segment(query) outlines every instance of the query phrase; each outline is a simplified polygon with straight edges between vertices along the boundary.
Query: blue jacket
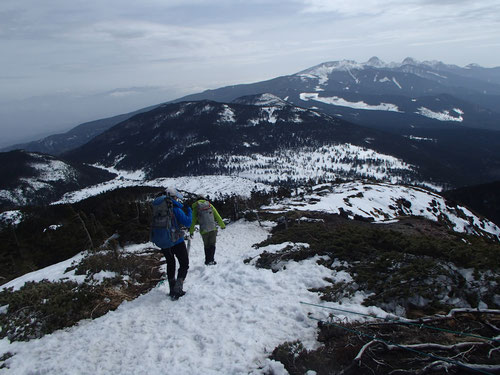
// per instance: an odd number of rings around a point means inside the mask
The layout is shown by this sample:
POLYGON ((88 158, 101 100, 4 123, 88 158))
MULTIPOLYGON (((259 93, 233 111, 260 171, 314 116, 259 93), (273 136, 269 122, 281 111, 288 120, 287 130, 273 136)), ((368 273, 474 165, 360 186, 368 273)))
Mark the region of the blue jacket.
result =
MULTIPOLYGON (((183 205, 179 202, 173 199, 169 198, 165 196, 161 196, 154 200, 153 205, 160 204, 163 200, 167 199, 171 199, 173 205, 173 209, 174 215, 176 219, 176 229, 181 230, 181 226, 190 227, 192 220, 192 210, 189 206, 187 209, 188 212, 186 216, 183 210, 183 205)), ((161 248, 166 248, 174 246, 183 242, 184 240, 184 236, 180 236, 182 237, 171 245, 164 238, 166 231, 164 228, 152 228, 151 238, 154 243, 161 248)))

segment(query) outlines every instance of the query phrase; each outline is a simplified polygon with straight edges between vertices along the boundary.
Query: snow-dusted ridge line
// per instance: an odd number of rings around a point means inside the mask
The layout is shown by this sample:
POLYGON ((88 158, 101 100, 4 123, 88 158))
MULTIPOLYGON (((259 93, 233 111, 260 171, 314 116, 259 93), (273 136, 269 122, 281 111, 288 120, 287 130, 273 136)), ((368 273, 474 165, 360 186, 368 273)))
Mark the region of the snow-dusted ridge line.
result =
MULTIPOLYGON (((297 76, 302 76, 306 77, 308 76, 317 78, 320 77, 325 77, 333 71, 337 71, 360 70, 368 68, 382 69, 389 68, 389 69, 400 68, 407 65, 418 66, 423 66, 429 68, 436 68, 440 66, 457 67, 454 65, 446 65, 439 61, 419 61, 410 57, 405 58, 402 62, 391 62, 387 63, 376 57, 373 57, 365 62, 359 63, 353 60, 342 60, 326 62, 300 72, 296 73, 297 76)), ((464 68, 480 67, 478 64, 470 64, 464 68)), ((444 76, 439 76, 442 78, 448 78, 444 76)), ((432 72, 426 72, 429 73, 436 74, 432 72)))
MULTIPOLYGON (((351 60, 343 60, 326 62, 305 70, 299 72, 293 75, 303 80, 313 79, 318 81, 319 89, 328 83, 329 75, 335 71, 347 72, 352 77, 356 84, 360 82, 352 72, 367 69, 392 69, 401 68, 403 71, 417 67, 423 69, 438 69, 442 67, 455 68, 458 66, 452 65, 447 65, 439 61, 418 61, 410 57, 406 58, 401 62, 394 62, 386 63, 376 57, 372 57, 366 62, 361 63, 351 60)), ((431 71, 426 71, 427 74, 432 74, 440 78, 447 79, 447 77, 431 71)), ((471 68, 479 65, 475 64, 470 64, 464 68, 471 68)), ((392 81, 400 88, 398 81, 392 81)))

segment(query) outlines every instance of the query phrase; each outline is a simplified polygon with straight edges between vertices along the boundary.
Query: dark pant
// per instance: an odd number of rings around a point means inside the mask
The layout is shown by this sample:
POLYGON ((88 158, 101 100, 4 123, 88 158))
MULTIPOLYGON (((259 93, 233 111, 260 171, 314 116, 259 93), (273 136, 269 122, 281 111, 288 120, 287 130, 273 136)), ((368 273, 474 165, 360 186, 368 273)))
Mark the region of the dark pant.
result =
POLYGON ((179 268, 177 278, 180 279, 185 279, 188 271, 189 265, 189 259, 187 250, 184 240, 182 242, 170 248, 162 249, 161 250, 166 259, 167 265, 167 278, 170 280, 175 279, 176 263, 175 256, 179 262, 179 268))
POLYGON ((205 259, 205 264, 209 263, 214 261, 214 257, 216 246, 215 247, 216 242, 217 230, 215 230, 201 235, 204 243, 205 259))

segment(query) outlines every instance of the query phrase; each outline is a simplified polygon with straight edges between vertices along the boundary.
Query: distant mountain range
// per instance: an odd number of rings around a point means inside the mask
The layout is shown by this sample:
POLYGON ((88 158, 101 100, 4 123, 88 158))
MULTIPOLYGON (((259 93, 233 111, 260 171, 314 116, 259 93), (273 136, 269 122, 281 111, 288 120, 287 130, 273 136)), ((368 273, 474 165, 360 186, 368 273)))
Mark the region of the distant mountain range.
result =
POLYGON ((78 147, 84 144, 93 138, 115 125, 130 118, 136 114, 146 112, 157 106, 151 106, 136 111, 107 118, 84 123, 79 125, 65 133, 57 134, 46 137, 39 140, 26 143, 13 145, 2 149, 0 151, 5 152, 20 149, 27 151, 38 152, 54 155, 59 155, 64 152, 78 147))
POLYGON ((150 107, 131 113, 83 124, 66 133, 49 137, 16 147, 62 156, 63 160, 128 170, 142 170, 148 178, 206 174, 232 174, 270 183, 342 178, 369 178, 403 182, 458 187, 500 180, 500 68, 482 68, 473 64, 463 68, 438 62, 418 62, 409 58, 400 63, 385 63, 375 57, 364 63, 344 61, 327 62, 294 74, 252 84, 225 87, 188 96, 169 103, 150 107))
POLYGON ((311 108, 317 108, 326 113, 337 116, 362 125, 386 129, 407 135, 419 129, 453 129, 467 127, 481 129, 500 130, 498 119, 500 112, 500 68, 483 68, 473 65, 463 68, 438 62, 418 62, 410 58, 405 59, 402 63, 385 63, 374 57, 364 64, 345 60, 324 63, 294 74, 252 84, 230 86, 184 97, 178 101, 206 99, 227 102, 244 95, 268 92, 299 106, 311 108))
MULTIPOLYGON (((326 62, 294 74, 256 83, 229 86, 182 97, 173 102, 204 100, 209 100, 227 103, 242 96, 269 93, 298 106, 315 109, 358 124, 391 131, 408 136, 443 139, 447 137, 443 130, 457 130, 472 129, 500 130, 500 68, 484 68, 474 64, 462 67, 437 61, 420 62, 408 57, 400 63, 385 63, 375 56, 363 63, 347 60, 326 62)), ((139 113, 147 112, 157 106, 152 106, 133 112, 83 124, 64 134, 53 135, 34 142, 11 146, 2 150, 24 149, 57 155, 81 145, 111 127, 139 113)), ((478 150, 483 145, 477 144, 478 150)))

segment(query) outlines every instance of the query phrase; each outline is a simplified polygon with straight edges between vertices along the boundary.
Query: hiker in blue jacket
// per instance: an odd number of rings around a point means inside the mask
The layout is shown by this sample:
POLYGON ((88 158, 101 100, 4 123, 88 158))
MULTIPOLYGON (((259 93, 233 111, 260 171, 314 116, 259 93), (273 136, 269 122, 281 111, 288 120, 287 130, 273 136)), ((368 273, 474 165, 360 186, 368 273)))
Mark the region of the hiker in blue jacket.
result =
POLYGON ((168 188, 166 191, 159 193, 153 202, 153 222, 151 232, 151 241, 160 247, 161 251, 165 257, 167 265, 167 276, 169 284, 171 297, 174 301, 186 293, 183 290, 183 284, 187 274, 189 266, 189 255, 184 240, 184 232, 180 226, 190 227, 192 219, 192 211, 190 207, 187 207, 187 215, 183 210, 183 205, 179 200, 183 199, 183 195, 174 188, 168 188), (177 278, 175 278, 176 264, 176 257, 179 263, 177 278))

